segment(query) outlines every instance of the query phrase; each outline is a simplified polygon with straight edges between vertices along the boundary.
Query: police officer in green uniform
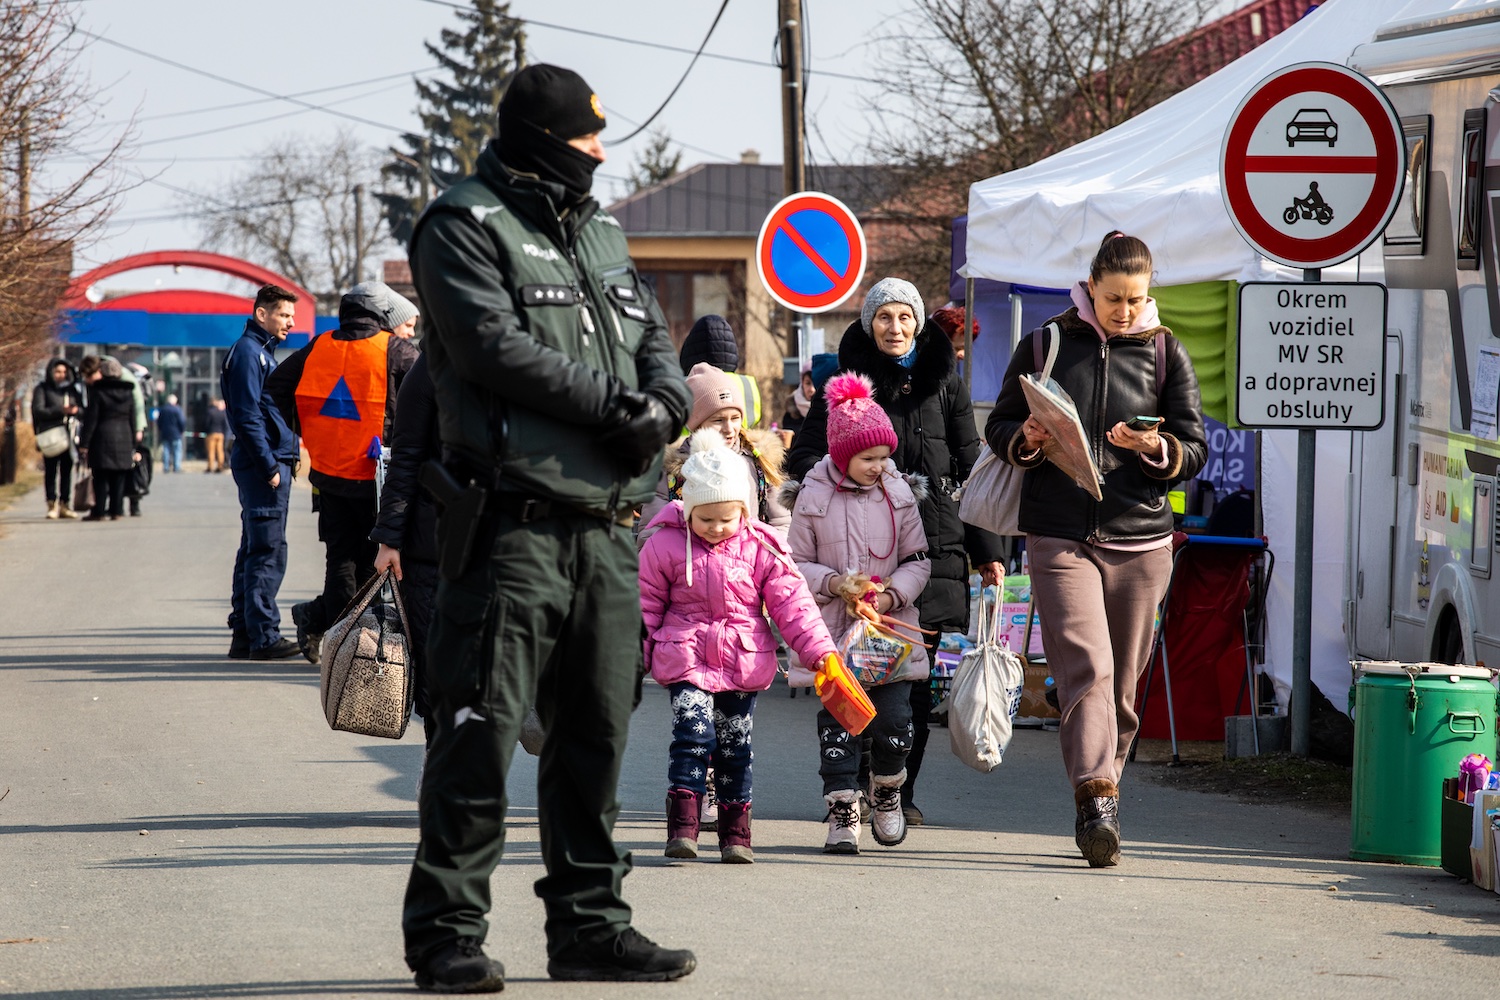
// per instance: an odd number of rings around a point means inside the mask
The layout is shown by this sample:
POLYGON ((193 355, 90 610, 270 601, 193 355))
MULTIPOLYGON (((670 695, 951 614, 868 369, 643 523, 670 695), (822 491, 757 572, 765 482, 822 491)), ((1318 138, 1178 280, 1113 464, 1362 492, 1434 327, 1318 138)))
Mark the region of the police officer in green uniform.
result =
POLYGON ((502 853, 508 768, 528 707, 535 703, 547 732, 538 774, 541 853, 547 871, 535 888, 545 905, 549 975, 564 980, 654 981, 680 978, 696 966, 692 952, 662 948, 635 931, 620 890, 631 861, 614 843, 618 782, 631 712, 640 699, 642 622, 631 523, 633 510, 653 494, 663 448, 687 420, 690 398, 660 311, 632 265, 621 228, 590 195, 593 171, 605 157, 597 135, 606 124, 599 99, 577 73, 540 63, 517 72, 499 106, 498 136, 481 155, 475 172, 433 202, 416 224, 409 255, 427 326, 426 345, 443 443, 443 466, 424 469, 424 479, 445 504, 439 523, 442 574, 428 646, 429 692, 435 726, 420 792, 420 837, 402 912, 407 961, 420 988, 448 992, 494 992, 503 988, 503 968, 481 950, 491 904, 490 877, 502 853))

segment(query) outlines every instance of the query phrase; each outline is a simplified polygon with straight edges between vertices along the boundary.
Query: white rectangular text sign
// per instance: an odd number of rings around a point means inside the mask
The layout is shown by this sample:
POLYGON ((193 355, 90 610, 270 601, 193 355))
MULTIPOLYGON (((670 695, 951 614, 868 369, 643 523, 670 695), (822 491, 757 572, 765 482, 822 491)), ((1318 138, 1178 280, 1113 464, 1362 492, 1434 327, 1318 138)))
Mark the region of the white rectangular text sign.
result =
POLYGON ((1244 283, 1239 290, 1238 329, 1237 418, 1242 426, 1260 428, 1373 430, 1384 422, 1386 287, 1377 283, 1244 283))

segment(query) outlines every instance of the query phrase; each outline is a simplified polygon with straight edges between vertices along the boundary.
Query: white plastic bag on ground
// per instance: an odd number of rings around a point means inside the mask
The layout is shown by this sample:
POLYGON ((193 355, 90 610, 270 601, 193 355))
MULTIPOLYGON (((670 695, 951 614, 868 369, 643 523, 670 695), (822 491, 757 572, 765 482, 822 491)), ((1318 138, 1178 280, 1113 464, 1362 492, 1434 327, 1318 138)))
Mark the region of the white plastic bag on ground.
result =
POLYGON ((1004 607, 997 594, 993 602, 982 601, 977 645, 964 653, 953 679, 948 704, 948 727, 953 752, 965 764, 983 773, 991 771, 1000 764, 1012 736, 1012 721, 1018 709, 1024 680, 1024 666, 1020 657, 998 638, 1000 617, 1004 607))

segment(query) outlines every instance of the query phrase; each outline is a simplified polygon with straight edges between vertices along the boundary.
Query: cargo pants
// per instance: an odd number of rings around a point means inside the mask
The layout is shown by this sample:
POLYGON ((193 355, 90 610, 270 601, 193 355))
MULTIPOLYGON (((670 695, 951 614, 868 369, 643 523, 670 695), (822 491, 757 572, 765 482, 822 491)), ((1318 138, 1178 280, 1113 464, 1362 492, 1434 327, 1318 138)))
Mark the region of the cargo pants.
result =
POLYGON ((280 627, 281 617, 276 598, 284 578, 287 561, 286 525, 292 482, 292 468, 279 462, 280 484, 273 488, 253 469, 231 469, 237 487, 241 509, 242 533, 236 557, 231 596, 231 611, 227 623, 232 630, 246 632, 252 649, 272 646, 281 639, 280 627))
POLYGON ((547 732, 538 768, 539 833, 546 873, 534 886, 545 907, 548 954, 628 927, 632 913, 620 894, 631 856, 614 845, 613 828, 620 809, 617 788, 631 713, 640 699, 642 648, 637 556, 630 528, 581 514, 562 514, 524 524, 507 513, 487 513, 474 541, 476 549, 460 579, 440 581, 427 650, 427 685, 434 725, 419 799, 420 841, 408 881, 403 912, 406 962, 416 970, 432 951, 460 936, 485 938, 491 906, 491 875, 503 852, 508 770, 527 710, 534 702, 547 732))

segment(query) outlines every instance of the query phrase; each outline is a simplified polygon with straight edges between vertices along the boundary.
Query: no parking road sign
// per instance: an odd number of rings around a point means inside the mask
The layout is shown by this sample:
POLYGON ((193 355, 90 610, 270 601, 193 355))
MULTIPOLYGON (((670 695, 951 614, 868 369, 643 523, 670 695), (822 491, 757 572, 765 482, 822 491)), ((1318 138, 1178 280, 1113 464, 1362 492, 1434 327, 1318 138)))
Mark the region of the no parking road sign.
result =
POLYGON ((757 240, 756 259, 761 278, 772 297, 786 308, 803 313, 821 313, 837 307, 859 286, 866 264, 866 246, 863 231, 853 212, 835 198, 817 192, 803 192, 785 198, 772 209, 762 226, 757 240))
POLYGON ((1356 256, 1382 232, 1396 210, 1405 175, 1405 146, 1396 112, 1380 89, 1363 76, 1333 63, 1302 63, 1283 68, 1258 83, 1239 105, 1225 134, 1221 150, 1221 191, 1231 218, 1246 241, 1265 256, 1289 266, 1305 268, 1328 267, 1356 256))

